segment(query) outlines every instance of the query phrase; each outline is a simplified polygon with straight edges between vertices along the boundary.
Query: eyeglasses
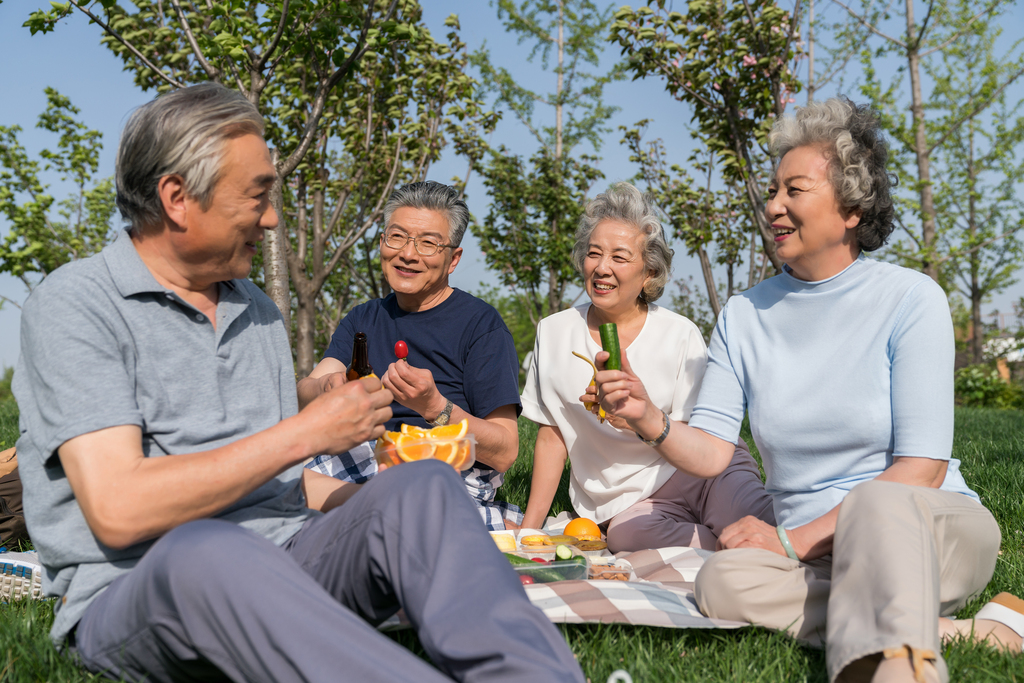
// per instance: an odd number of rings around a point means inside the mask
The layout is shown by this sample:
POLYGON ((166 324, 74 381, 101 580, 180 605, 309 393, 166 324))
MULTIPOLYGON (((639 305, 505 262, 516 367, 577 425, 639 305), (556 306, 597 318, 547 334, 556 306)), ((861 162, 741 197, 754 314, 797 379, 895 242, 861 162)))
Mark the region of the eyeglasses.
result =
POLYGON ((429 237, 419 238, 413 238, 403 232, 397 231, 386 231, 383 236, 383 243, 390 248, 399 251, 405 248, 409 241, 411 240, 417 253, 423 256, 431 256, 435 255, 443 248, 451 248, 455 245, 445 244, 440 244, 436 240, 429 237))

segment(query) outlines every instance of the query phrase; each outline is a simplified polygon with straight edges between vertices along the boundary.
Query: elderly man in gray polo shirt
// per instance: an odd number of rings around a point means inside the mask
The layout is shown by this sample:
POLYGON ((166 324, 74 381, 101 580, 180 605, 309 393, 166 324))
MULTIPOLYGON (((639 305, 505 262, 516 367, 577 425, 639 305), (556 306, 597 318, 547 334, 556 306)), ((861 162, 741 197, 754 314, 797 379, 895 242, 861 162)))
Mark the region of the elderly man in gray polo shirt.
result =
POLYGON ((219 85, 204 84, 165 95, 135 111, 125 126, 117 159, 117 202, 130 227, 99 255, 55 270, 29 297, 22 314, 21 349, 13 386, 21 413, 20 459, 28 527, 45 569, 43 590, 57 598, 52 636, 59 646, 67 642, 88 669, 131 680, 339 681, 583 681, 582 674, 557 630, 528 602, 513 571, 488 536, 453 469, 435 460, 389 469, 359 491, 300 466, 315 453, 339 453, 382 433, 393 396, 374 378, 347 383, 325 393, 298 413, 292 361, 280 315, 268 298, 246 278, 263 233, 278 223, 267 197, 275 177, 259 114, 242 96, 219 85), (438 670, 371 628, 402 608, 438 670))

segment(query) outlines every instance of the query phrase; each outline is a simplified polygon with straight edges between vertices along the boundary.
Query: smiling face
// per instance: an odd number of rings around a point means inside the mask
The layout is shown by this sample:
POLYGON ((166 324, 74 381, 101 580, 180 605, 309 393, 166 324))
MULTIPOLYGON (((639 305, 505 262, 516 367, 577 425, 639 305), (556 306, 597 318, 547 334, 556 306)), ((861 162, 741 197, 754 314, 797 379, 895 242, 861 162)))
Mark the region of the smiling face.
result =
POLYGON ((227 140, 221 166, 221 176, 216 185, 208 207, 204 209, 198 200, 186 197, 184 201, 184 219, 186 230, 174 234, 174 248, 178 259, 193 271, 190 279, 196 282, 213 282, 246 277, 251 270, 252 262, 265 231, 277 227, 278 218, 270 203, 269 192, 276 175, 266 143, 257 135, 247 134, 227 140))
MULTIPOLYGON (((384 275, 395 294, 402 309, 408 311, 425 310, 443 301, 448 291, 448 277, 455 269, 461 257, 462 248, 443 247, 433 256, 424 256, 418 253, 411 239, 399 250, 386 246, 382 235, 380 243, 381 262, 384 275)), ((449 244, 449 224, 445 214, 433 210, 402 207, 393 212, 386 232, 396 232, 417 239, 428 239, 439 244, 449 244)))
POLYGON ((856 231, 861 215, 859 210, 848 211, 840 206, 828 177, 828 160, 816 146, 802 146, 789 151, 782 159, 769 189, 769 197, 766 203, 766 214, 773 230, 778 258, 787 264, 797 278, 808 281, 824 280, 839 273, 855 260, 860 252, 856 231))
POLYGON ((584 284, 594 306, 613 316, 632 312, 638 305, 638 298, 650 274, 643 261, 643 236, 637 227, 611 219, 600 221, 591 234, 583 264, 584 284))

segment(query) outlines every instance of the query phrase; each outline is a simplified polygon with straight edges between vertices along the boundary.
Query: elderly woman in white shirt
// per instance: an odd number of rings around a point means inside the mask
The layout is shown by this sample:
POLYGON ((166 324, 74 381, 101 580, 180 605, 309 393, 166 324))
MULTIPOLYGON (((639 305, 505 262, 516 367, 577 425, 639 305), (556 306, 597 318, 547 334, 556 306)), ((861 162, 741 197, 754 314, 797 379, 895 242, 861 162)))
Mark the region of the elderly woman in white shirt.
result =
POLYGON ((672 254, 652 205, 634 186, 621 182, 590 202, 577 230, 573 258, 591 301, 541 320, 522 401, 524 415, 540 425, 535 448, 531 493, 522 526, 540 528, 548 513, 568 456, 571 463, 569 495, 576 514, 607 526, 607 541, 612 552, 684 545, 714 550, 722 529, 748 514, 774 525, 773 506, 761 480, 759 470, 741 438, 729 466, 715 478, 699 479, 677 470, 654 450, 660 439, 643 440, 619 417, 600 422, 581 401, 594 372, 589 365, 573 356, 573 351, 592 359, 601 350, 599 325, 616 322, 621 348, 628 349, 634 370, 642 377, 654 403, 672 420, 686 421, 695 402, 707 361, 707 349, 699 331, 690 320, 652 303, 660 297, 669 278, 672 254))

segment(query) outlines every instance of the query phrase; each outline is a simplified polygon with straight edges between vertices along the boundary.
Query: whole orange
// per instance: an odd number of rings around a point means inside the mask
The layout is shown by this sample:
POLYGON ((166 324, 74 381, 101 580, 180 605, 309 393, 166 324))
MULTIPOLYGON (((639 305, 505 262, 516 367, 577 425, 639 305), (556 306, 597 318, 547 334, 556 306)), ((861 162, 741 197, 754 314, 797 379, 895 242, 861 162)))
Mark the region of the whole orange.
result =
POLYGON ((582 540, 601 540, 601 532, 597 524, 591 520, 586 518, 576 518, 569 522, 565 528, 564 533, 582 540))

